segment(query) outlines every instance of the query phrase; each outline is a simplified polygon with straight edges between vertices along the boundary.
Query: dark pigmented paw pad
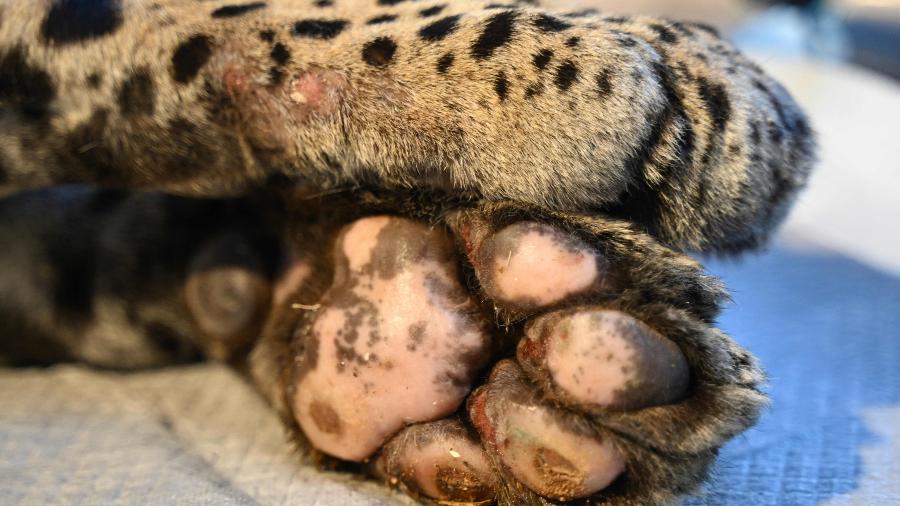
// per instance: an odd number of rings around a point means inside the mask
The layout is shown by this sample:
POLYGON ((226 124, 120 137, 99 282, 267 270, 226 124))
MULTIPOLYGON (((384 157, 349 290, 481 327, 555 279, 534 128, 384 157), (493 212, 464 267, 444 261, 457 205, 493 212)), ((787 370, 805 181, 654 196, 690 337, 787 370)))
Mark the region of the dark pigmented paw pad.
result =
POLYGON ((533 379, 551 385, 550 389, 574 405, 585 409, 602 408, 617 410, 634 410, 677 402, 685 396, 689 385, 690 373, 687 361, 677 345, 643 323, 628 315, 617 311, 600 308, 579 308, 548 314, 530 322, 526 330, 526 338, 519 341, 518 359, 533 379))
POLYGON ((487 448, 496 454, 511 474, 530 489, 546 497, 563 500, 587 497, 605 488, 623 472, 625 467, 624 459, 606 436, 598 433, 587 420, 542 402, 536 387, 529 383, 519 365, 507 360, 499 363, 493 371, 487 384, 473 394, 468 403, 469 415, 487 448))
POLYGON ((495 478, 479 440, 459 420, 448 420, 416 425, 406 428, 385 445, 375 465, 375 474, 391 484, 401 484, 415 493, 438 501, 459 502, 485 502, 495 497, 495 478))

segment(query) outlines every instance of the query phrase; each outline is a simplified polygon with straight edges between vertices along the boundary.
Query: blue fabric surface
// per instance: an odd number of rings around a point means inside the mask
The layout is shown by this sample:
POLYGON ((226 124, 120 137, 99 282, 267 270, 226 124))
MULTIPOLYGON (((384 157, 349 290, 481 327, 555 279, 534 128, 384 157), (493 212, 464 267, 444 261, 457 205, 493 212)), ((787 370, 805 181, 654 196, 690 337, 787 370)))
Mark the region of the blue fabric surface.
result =
MULTIPOLYGON (((900 406, 900 279, 837 255, 795 253, 780 250, 739 263, 713 262, 709 270, 724 278, 733 294, 734 302, 720 319, 721 327, 760 358, 770 378, 768 390, 774 402, 757 427, 727 446, 705 497, 690 504, 729 505, 812 505, 843 497, 855 504, 869 504, 853 497, 865 473, 882 477, 883 482, 867 483, 879 490, 880 497, 900 502, 900 475, 864 468, 860 454, 861 447, 887 445, 888 441, 872 433, 863 422, 863 412, 900 406)), ((900 427, 900 419, 894 419, 894 427, 900 427)))

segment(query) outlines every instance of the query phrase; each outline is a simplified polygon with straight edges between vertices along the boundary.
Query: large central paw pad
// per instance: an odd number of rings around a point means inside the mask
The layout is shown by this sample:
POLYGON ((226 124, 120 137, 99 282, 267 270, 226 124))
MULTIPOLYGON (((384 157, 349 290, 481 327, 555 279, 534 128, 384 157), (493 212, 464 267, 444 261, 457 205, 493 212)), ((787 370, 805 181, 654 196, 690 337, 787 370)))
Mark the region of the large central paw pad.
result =
POLYGON ((391 436, 410 423, 434 420, 454 412, 465 399, 475 378, 489 358, 489 336, 466 291, 459 282, 453 246, 446 232, 400 218, 377 217, 360 220, 347 227, 339 237, 334 253, 335 269, 334 283, 321 300, 322 305, 312 322, 309 348, 314 355, 300 377, 293 406, 298 422, 315 447, 336 457, 358 461, 368 458, 391 436))
POLYGON ((501 207, 451 214, 446 225, 432 226, 403 218, 384 216, 364 218, 347 225, 336 236, 332 258, 334 274, 318 305, 311 307, 295 339, 301 340, 289 402, 297 423, 313 447, 336 458, 367 463, 375 475, 418 496, 438 501, 477 502, 495 500, 506 505, 590 498, 595 504, 622 498, 652 505, 688 491, 702 478, 719 445, 752 423, 765 398, 754 387, 762 379, 749 355, 707 324, 724 294, 717 283, 704 275, 697 263, 614 221, 569 219, 565 230, 543 220, 511 219, 501 207))

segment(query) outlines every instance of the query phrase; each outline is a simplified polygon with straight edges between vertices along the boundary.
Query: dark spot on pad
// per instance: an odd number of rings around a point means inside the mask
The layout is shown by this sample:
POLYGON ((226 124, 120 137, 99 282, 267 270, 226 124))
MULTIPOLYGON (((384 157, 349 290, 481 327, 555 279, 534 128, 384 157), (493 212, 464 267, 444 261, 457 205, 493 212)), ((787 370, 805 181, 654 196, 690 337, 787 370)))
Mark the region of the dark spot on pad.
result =
POLYGON ((122 85, 119 91, 118 100, 120 111, 125 116, 151 115, 155 111, 156 95, 154 82, 148 70, 145 68, 137 71, 126 80, 122 85))
POLYGON ((173 79, 179 83, 185 84, 193 80, 208 61, 212 53, 212 42, 209 36, 201 34, 191 36, 187 41, 181 43, 176 49, 173 54, 172 61, 172 71, 173 79))
POLYGON ((30 65, 26 60, 22 47, 17 46, 0 55, 0 103, 10 103, 19 106, 24 114, 32 119, 39 119, 45 116, 48 104, 56 97, 56 89, 48 73, 41 69, 30 65))
POLYGON ((494 88, 501 102, 504 102, 507 98, 509 90, 509 83, 504 72, 501 71, 496 77, 494 83, 494 88))
POLYGON ((570 60, 565 60, 557 69, 555 78, 554 79, 554 83, 560 91, 567 91, 578 78, 578 67, 570 60))
POLYGON ((377 16, 370 19, 365 23, 368 25, 375 25, 393 22, 397 19, 398 15, 388 14, 377 16))
POLYGON ((591 324, 595 329, 614 333, 627 343, 627 347, 634 352, 629 362, 624 362, 617 356, 615 360, 620 364, 620 370, 626 378, 625 384, 614 392, 613 402, 607 406, 614 409, 628 411, 672 403, 682 398, 688 389, 690 374, 686 359, 676 344, 667 339, 645 324, 622 313, 602 312, 591 314, 591 324), (660 371, 665 371, 664 375, 660 377, 660 371))
POLYGON ((471 50, 472 56, 477 59, 486 59, 491 57, 497 49, 511 42, 515 29, 515 25, 518 14, 514 11, 506 11, 494 15, 489 18, 485 24, 483 31, 472 45, 471 50))
POLYGON ((337 36, 348 26, 349 22, 345 20, 310 19, 296 22, 292 30, 293 36, 328 40, 337 36))
POLYGON ((457 29, 460 16, 458 15, 454 15, 445 17, 433 22, 419 30, 418 34, 421 39, 430 42, 434 42, 442 40, 457 29))
POLYGON ((121 27, 123 22, 121 6, 119 0, 56 0, 51 6, 41 25, 41 34, 46 41, 58 44, 65 44, 74 43, 111 34, 121 27))
POLYGON ((228 5, 220 7, 214 10, 211 15, 214 18, 226 18, 237 17, 245 14, 254 11, 267 7, 267 2, 250 2, 250 3, 235 5, 228 5))
POLYGON ((439 491, 447 497, 452 497, 454 502, 465 502, 480 503, 491 499, 495 494, 491 487, 469 470, 455 467, 443 466, 438 466, 435 471, 435 484, 439 491))
POLYGON ((568 496, 583 489, 585 476, 574 464, 555 450, 549 448, 541 447, 535 450, 533 461, 533 466, 543 480, 545 489, 552 490, 555 495, 568 496))
POLYGON ((408 351, 415 352, 424 341, 427 328, 427 321, 420 321, 410 326, 408 330, 408 341, 406 347, 408 351))
POLYGON ((438 61, 436 69, 439 74, 445 74, 454 62, 455 56, 451 53, 447 53, 441 57, 438 61))
POLYGON ((534 26, 540 30, 546 32, 558 32, 566 30, 572 27, 572 24, 549 15, 545 14, 539 14, 534 21, 534 26))
POLYGON ((342 433, 343 429, 342 422, 338 414, 331 405, 321 401, 316 400, 311 403, 309 407, 309 413, 313 421, 319 430, 327 434, 333 434, 338 435, 342 433))
POLYGON ((274 45, 270 53, 270 56, 275 63, 279 65, 285 65, 289 61, 291 57, 291 53, 289 49, 283 44, 279 42, 274 45))
POLYGON ((408 265, 430 259, 440 262, 449 261, 451 248, 443 240, 439 240, 422 225, 398 218, 391 218, 385 226, 378 232, 376 245, 371 254, 371 265, 374 273, 381 279, 387 280, 392 279, 400 272, 406 269, 408 265))
POLYGON ((386 67, 392 60, 396 51, 397 47, 396 43, 389 37, 380 37, 367 43, 364 47, 362 53, 363 60, 369 65, 377 67, 386 67))
POLYGON ((428 8, 424 9, 419 12, 419 16, 424 18, 425 17, 429 17, 434 16, 440 13, 447 7, 445 3, 444 5, 438 5, 428 8))
POLYGON ((552 58, 554 54, 553 50, 546 49, 542 49, 534 55, 532 61, 535 67, 539 70, 544 70, 552 58))

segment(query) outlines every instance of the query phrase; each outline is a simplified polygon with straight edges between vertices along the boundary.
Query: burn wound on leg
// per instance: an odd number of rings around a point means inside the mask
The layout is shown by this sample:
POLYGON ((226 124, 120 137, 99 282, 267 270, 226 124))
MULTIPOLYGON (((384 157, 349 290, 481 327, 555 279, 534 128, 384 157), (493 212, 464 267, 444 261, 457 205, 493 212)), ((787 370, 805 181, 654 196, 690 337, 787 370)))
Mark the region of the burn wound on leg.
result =
POLYGON ((453 245, 445 232, 403 218, 373 217, 357 221, 344 229, 335 243, 335 281, 324 296, 310 326, 305 348, 316 350, 316 359, 311 366, 297 371, 297 387, 293 402, 294 415, 313 446, 324 452, 346 460, 363 461, 373 454, 384 442, 407 424, 440 419, 456 410, 470 390, 472 381, 489 358, 489 337, 468 296, 458 280, 453 245))
POLYGON ((296 75, 288 81, 287 85, 283 90, 290 102, 292 107, 307 114, 331 114, 336 112, 340 103, 341 94, 347 86, 347 80, 341 74, 334 70, 318 68, 312 68, 296 75))
POLYGON ((289 76, 276 83, 265 83, 255 74, 256 70, 230 62, 222 72, 222 81, 226 92, 242 110, 250 111, 257 110, 273 112, 278 109, 291 111, 301 119, 314 114, 328 114, 337 112, 342 96, 348 85, 348 81, 342 74, 335 70, 317 67, 312 67, 289 76))
POLYGON ((469 400, 469 412, 473 423, 490 449, 496 452, 504 464, 517 479, 535 492, 549 498, 567 500, 587 497, 609 486, 624 471, 624 459, 611 443, 591 428, 588 422, 540 401, 535 387, 527 382, 521 369, 513 361, 503 361, 496 366, 486 386, 482 387, 469 400))
POLYGON ((293 148, 297 140, 297 126, 337 115, 350 86, 348 77, 338 70, 315 66, 303 68, 281 67, 274 74, 265 66, 261 66, 258 62, 269 58, 263 54, 257 54, 258 48, 246 48, 235 42, 230 42, 216 49, 207 67, 213 92, 210 97, 210 112, 220 120, 230 125, 258 149, 271 150, 278 152, 293 148))
POLYGON ((672 403, 681 399, 687 392, 690 376, 687 362, 677 345, 638 320, 621 312, 596 308, 586 308, 549 314, 534 321, 526 330, 526 338, 520 342, 518 353, 519 360, 528 372, 539 377, 547 377, 573 401, 586 405, 621 410, 633 410, 672 403))
POLYGON ((482 242, 478 252, 479 278, 487 295, 497 301, 514 309, 531 310, 563 301, 567 298, 603 284, 607 270, 606 262, 581 240, 549 225, 531 222, 522 222, 507 227, 482 242))
POLYGON ((403 483, 406 487, 432 499, 454 502, 479 502, 491 500, 495 494, 495 478, 482 448, 475 435, 470 433, 459 420, 443 420, 436 422, 414 425, 405 429, 392 439, 383 449, 376 465, 377 473, 391 484, 403 483))

